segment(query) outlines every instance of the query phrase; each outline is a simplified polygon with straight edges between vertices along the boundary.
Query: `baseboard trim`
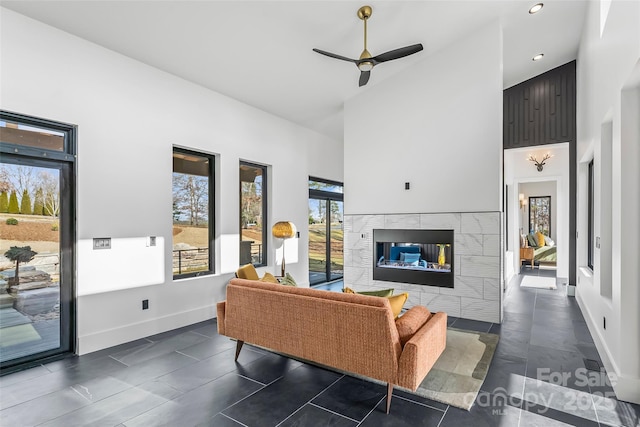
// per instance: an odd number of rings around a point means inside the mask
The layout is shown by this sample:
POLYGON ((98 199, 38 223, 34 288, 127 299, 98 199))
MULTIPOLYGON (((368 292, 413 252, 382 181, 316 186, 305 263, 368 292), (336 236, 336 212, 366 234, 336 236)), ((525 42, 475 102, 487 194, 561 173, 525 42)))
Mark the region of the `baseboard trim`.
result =
POLYGON ((576 295, 576 300, 582 312, 599 354, 602 360, 607 373, 615 375, 612 384, 614 391, 618 400, 640 404, 640 378, 636 378, 622 375, 612 356, 606 343, 601 335, 599 330, 593 322, 591 314, 583 300, 581 295, 578 291, 576 295))
POLYGON ((216 305, 213 304, 191 310, 180 312, 135 323, 78 337, 77 355, 82 355, 114 346, 139 339, 211 319, 216 317, 216 305))

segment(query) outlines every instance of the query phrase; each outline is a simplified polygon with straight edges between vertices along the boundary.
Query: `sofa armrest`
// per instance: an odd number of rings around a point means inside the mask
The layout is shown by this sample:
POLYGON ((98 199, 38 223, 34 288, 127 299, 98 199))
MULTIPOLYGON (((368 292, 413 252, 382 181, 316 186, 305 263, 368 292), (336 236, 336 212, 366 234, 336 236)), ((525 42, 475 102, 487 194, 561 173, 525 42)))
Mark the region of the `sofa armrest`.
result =
POLYGON ((443 312, 439 312, 434 314, 430 320, 418 330, 410 340, 405 345, 399 359, 398 381, 397 385, 410 389, 415 391, 444 350, 446 346, 447 314, 443 312))
POLYGON ((222 301, 217 303, 217 325, 218 333, 221 335, 225 335, 225 317, 226 305, 226 301, 222 301))

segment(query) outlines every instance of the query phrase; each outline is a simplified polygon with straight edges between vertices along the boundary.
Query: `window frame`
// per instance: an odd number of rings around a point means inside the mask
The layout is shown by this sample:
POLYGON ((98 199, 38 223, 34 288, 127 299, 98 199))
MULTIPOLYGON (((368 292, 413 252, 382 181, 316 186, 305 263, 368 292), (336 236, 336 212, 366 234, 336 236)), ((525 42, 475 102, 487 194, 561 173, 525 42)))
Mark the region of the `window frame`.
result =
MULTIPOLYGON (((206 270, 188 273, 177 274, 173 274, 173 280, 178 280, 186 278, 197 277, 215 274, 215 183, 215 166, 216 156, 212 154, 185 148, 174 146, 172 150, 172 158, 177 153, 205 158, 208 160, 209 167, 208 174, 208 197, 209 201, 208 206, 208 269, 206 270)), ((173 259, 173 232, 172 234, 172 261, 173 259)), ((173 185, 173 173, 175 173, 172 165, 172 187, 173 185)), ((172 231, 174 224, 172 219, 172 231)), ((172 273, 173 271, 173 261, 172 263, 172 273)), ((173 196, 172 198, 172 207, 173 205, 173 196)))
MULTIPOLYGON (((243 166, 259 169, 262 171, 261 205, 262 213, 262 246, 260 263, 250 263, 255 267, 263 267, 268 265, 268 259, 267 255, 268 251, 269 236, 268 232, 269 228, 268 215, 268 166, 263 164, 243 160, 239 160, 239 170, 243 166)), ((239 234, 240 242, 242 242, 242 215, 243 211, 242 204, 242 181, 242 177, 240 173, 238 182, 239 184, 239 234)), ((239 254, 239 265, 241 264, 242 256, 242 246, 240 243, 239 254)))
MULTIPOLYGON (((327 184, 330 186, 339 187, 340 191, 336 191, 324 190, 313 188, 309 188, 309 200, 313 199, 325 202, 327 203, 326 209, 330 209, 329 203, 333 201, 343 203, 343 225, 344 223, 344 184, 341 182, 317 177, 309 176, 308 181, 308 186, 311 187, 312 182, 323 184, 327 184)), ((342 254, 343 266, 343 276, 332 276, 331 263, 332 265, 331 246, 331 222, 329 219, 326 223, 326 229, 325 231, 327 238, 325 242, 325 260, 327 260, 325 267, 325 280, 310 282, 310 286, 318 285, 324 283, 334 280, 344 279, 344 245, 342 254)))
POLYGON ((547 233, 549 237, 551 236, 552 224, 552 203, 551 196, 529 196, 528 200, 529 212, 529 233, 534 229, 534 225, 532 216, 533 210, 532 208, 533 204, 533 200, 538 199, 548 199, 548 216, 549 228, 547 233))
POLYGON ((595 191, 594 160, 593 158, 588 164, 587 185, 587 265, 593 272, 594 268, 594 251, 595 236, 594 238, 595 230, 595 205, 594 200, 595 196, 594 191, 595 191))

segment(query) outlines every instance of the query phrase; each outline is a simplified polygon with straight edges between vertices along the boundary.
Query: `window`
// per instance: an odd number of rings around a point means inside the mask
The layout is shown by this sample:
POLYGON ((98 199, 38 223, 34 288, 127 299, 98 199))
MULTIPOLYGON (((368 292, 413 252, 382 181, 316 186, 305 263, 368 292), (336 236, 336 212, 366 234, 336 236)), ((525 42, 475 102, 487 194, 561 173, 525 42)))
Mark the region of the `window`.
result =
POLYGON ((267 227, 263 225, 267 223, 267 196, 266 192, 267 184, 267 167, 260 165, 240 161, 240 266, 251 263, 255 266, 267 265, 266 258, 267 227))
POLYGON ((316 284, 342 278, 344 269, 343 240, 343 183, 313 178, 309 178, 309 276, 310 284, 316 284))
POLYGON ((208 155, 174 147, 173 154, 173 178, 172 182, 173 198, 173 274, 174 278, 191 277, 214 272, 213 263, 213 200, 213 182, 214 156, 208 155))
POLYGON ((588 193, 587 197, 588 199, 587 242, 587 266, 593 270, 594 246, 595 241, 594 236, 594 198, 594 162, 592 159, 588 165, 588 193))
POLYGON ((551 230, 551 196, 542 196, 540 197, 529 197, 529 226, 530 232, 539 232, 546 236, 550 236, 551 230))

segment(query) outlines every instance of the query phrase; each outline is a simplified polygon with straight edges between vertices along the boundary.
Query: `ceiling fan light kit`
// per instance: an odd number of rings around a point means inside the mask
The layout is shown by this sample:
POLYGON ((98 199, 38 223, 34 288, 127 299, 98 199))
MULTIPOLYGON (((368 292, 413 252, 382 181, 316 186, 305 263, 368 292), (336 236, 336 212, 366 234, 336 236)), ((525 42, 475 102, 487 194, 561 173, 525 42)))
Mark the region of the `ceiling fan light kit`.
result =
POLYGON ((358 60, 353 59, 314 48, 313 51, 332 58, 354 63, 357 66, 361 73, 359 80, 359 87, 366 85, 369 79, 371 70, 377 65, 384 62, 405 57, 423 50, 422 44, 416 44, 400 48, 375 56, 371 55, 367 48, 367 22, 372 14, 372 10, 371 6, 363 6, 357 10, 357 17, 362 20, 364 24, 364 48, 358 60))

